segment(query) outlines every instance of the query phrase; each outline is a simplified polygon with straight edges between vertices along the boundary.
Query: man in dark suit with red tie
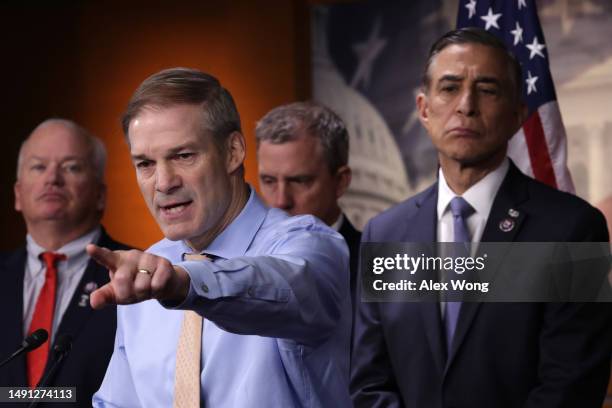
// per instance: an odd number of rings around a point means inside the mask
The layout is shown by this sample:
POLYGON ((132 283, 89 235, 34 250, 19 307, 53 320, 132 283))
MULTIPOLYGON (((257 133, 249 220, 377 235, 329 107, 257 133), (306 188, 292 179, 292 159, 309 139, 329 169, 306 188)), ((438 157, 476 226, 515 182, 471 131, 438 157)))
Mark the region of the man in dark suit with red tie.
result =
MULTIPOLYGON (((358 302, 352 355, 351 392, 355 407, 490 408, 601 407, 609 375, 612 349, 612 318, 610 303, 358 302)), ((524 109, 521 100, 521 71, 518 62, 494 36, 481 29, 467 28, 447 33, 433 45, 426 67, 422 92, 417 97, 418 114, 437 149, 440 168, 438 181, 425 191, 372 219, 363 231, 362 242, 571 242, 584 241, 607 242, 609 238, 604 218, 601 213, 579 198, 553 189, 524 175, 506 156, 508 141, 523 123, 524 109)))
POLYGON ((116 321, 116 309, 112 307, 94 312, 89 303, 89 294, 109 281, 106 269, 91 261, 85 251, 85 246, 92 242, 115 249, 126 249, 126 246, 112 240, 100 225, 106 198, 104 179, 106 152, 102 142, 74 122, 62 119, 49 119, 40 124, 23 143, 18 158, 17 180, 14 187, 16 210, 23 214, 28 233, 25 247, 0 257, 0 323, 3 333, 0 337, 0 356, 6 357, 16 350, 27 335, 40 328, 48 332, 49 338, 42 346, 15 359, 0 369, 0 386, 53 386, 76 387, 77 406, 91 406, 91 397, 100 385, 113 349, 116 321), (56 364, 57 354, 53 348, 60 339, 72 349, 60 363, 56 364))

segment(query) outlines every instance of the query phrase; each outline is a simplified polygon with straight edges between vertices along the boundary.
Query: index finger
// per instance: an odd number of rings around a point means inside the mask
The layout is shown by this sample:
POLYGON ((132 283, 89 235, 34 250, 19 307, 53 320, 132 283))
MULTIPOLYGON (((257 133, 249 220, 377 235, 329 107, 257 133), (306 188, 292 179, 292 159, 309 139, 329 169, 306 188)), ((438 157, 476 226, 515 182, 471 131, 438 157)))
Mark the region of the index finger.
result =
POLYGON ((108 269, 109 271, 113 272, 116 270, 120 255, 117 252, 106 249, 107 248, 100 247, 94 244, 88 244, 86 248, 87 253, 97 262, 108 269))

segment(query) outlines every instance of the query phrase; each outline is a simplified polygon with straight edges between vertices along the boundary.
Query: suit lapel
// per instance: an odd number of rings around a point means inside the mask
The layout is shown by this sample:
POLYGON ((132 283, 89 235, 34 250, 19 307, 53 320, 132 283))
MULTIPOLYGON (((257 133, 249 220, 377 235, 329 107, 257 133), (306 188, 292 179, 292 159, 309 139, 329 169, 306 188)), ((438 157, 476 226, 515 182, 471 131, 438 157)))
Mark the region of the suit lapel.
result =
MULTIPOLYGON (((416 210, 413 216, 408 219, 408 224, 404 229, 408 233, 405 242, 424 243, 437 242, 437 182, 429 190, 425 191, 421 197, 415 202, 416 210)), ((443 373, 446 356, 446 349, 443 339, 443 329, 439 305, 437 301, 432 302, 420 301, 415 304, 418 309, 421 316, 425 331, 426 336, 431 349, 438 372, 443 373)))
POLYGON ((528 198, 527 185, 527 176, 523 175, 511 161, 510 166, 507 174, 496 196, 481 239, 482 242, 513 242, 526 218, 526 214, 521 207, 528 198))
MULTIPOLYGON (((82 277, 77 286, 70 302, 63 316, 55 337, 55 342, 61 334, 67 334, 71 336, 73 344, 76 341, 84 326, 94 311, 90 304, 89 297, 91 292, 107 283, 109 279, 107 270, 92 259, 90 259, 87 265, 82 277)), ((97 244, 110 249, 115 249, 116 244, 112 241, 103 229, 97 244)), ((45 373, 49 370, 53 360, 52 355, 50 355, 45 368, 45 373)), ((48 384, 52 385, 53 378, 50 378, 48 384)), ((59 369, 55 374, 57 375, 59 369)))
MULTIPOLYGON (((0 321, 2 325, 3 333, 0 337, 0 350, 2 355, 0 358, 4 358, 11 354, 19 347, 25 336, 23 332, 23 284, 27 252, 24 247, 10 254, 2 266, 0 272, 0 309, 3 315, 0 321)), ((23 354, 15 360, 8 366, 4 368, 4 372, 10 372, 10 382, 5 384, 18 385, 27 384, 25 358, 23 354)))
MULTIPOLYGON (((526 217, 526 215, 521 206, 528 198, 527 187, 527 176, 523 175, 510 160, 510 166, 507 174, 502 183, 493 203, 489 217, 482 235, 481 242, 514 242, 526 217)), ((467 302, 462 304, 458 322, 446 368, 446 372, 462 343, 465 339, 471 325, 482 303, 478 302, 467 302)), ((496 264, 489 264, 488 269, 492 272, 489 279, 492 279, 503 258, 503 256, 496 256, 496 264)))

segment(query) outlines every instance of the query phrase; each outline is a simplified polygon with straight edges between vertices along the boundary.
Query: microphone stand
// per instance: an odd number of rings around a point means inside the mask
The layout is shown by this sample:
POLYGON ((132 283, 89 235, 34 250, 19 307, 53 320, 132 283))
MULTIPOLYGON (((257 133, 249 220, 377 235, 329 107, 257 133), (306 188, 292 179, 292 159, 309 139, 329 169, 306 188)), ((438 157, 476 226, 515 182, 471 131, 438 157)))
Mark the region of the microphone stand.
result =
MULTIPOLYGON (((70 335, 63 335, 58 338, 56 345, 53 348, 54 352, 54 360, 48 372, 44 376, 39 383, 36 388, 46 387, 48 383, 53 376, 68 353, 71 349, 72 344, 72 340, 70 335)), ((28 406, 28 408, 35 408, 39 404, 40 400, 33 400, 28 406)))

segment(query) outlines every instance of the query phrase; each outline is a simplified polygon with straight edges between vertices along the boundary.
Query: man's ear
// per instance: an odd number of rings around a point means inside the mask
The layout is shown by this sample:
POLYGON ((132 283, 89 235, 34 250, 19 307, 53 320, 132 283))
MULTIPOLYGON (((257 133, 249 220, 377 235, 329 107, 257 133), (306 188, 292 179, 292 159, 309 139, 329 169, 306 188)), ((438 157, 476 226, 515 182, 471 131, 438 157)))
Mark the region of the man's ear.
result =
POLYGON ((352 178, 352 172, 351 168, 347 165, 340 167, 337 171, 335 175, 336 181, 336 198, 339 198, 345 193, 349 186, 352 178))
POLYGON ((105 183, 100 183, 97 194, 98 194, 97 200, 96 203, 96 209, 101 212, 105 211, 106 201, 107 187, 105 183))
POLYGON ((20 187, 19 181, 16 181, 14 185, 15 204, 14 205, 15 210, 19 212, 22 210, 21 202, 21 198, 20 187))
POLYGON ((420 122, 427 130, 428 124, 428 116, 429 114, 428 99, 427 95, 421 90, 416 97, 416 106, 420 122))
POLYGON ((235 131, 228 136, 226 143, 226 166, 227 170, 230 174, 234 172, 241 167, 245 159, 246 153, 246 145, 244 137, 241 132, 235 131))
POLYGON ((527 120, 528 114, 528 108, 526 104, 521 101, 516 109, 516 116, 514 125, 514 129, 511 129, 512 131, 507 140, 511 140, 514 135, 520 130, 523 124, 527 120))

